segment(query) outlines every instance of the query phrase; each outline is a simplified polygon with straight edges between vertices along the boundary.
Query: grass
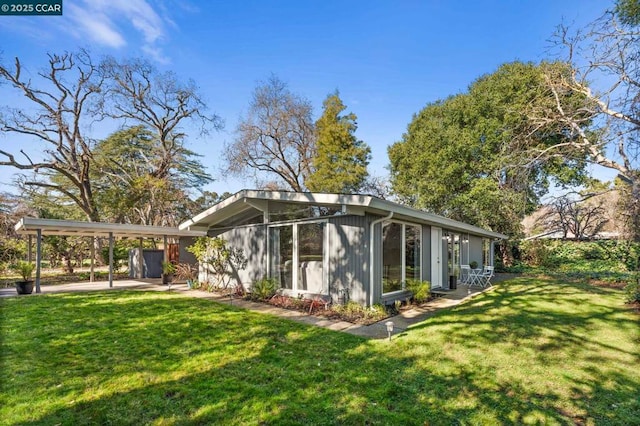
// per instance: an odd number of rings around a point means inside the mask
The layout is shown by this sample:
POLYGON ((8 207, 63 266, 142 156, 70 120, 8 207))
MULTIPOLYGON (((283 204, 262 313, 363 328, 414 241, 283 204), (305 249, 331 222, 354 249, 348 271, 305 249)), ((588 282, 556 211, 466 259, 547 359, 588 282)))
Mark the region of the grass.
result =
MULTIPOLYGON (((41 285, 54 285, 86 281, 90 281, 90 272, 86 270, 75 271, 71 274, 64 272, 59 269, 53 269, 49 270, 43 270, 41 274, 41 285)), ((13 272, 5 273, 0 276, 0 288, 9 288, 15 286, 15 281, 20 280, 20 276, 13 272)), ((96 268, 94 275, 96 281, 104 280, 108 280, 108 268, 101 267, 100 269, 96 268)), ((115 279, 126 279, 129 277, 128 272, 114 272, 115 279)), ((31 279, 35 280, 35 270, 31 279)))
POLYGON ((1 299, 0 424, 32 425, 133 424, 171 425, 228 424, 637 424, 640 417, 639 316, 623 305, 620 290, 541 279, 524 278, 496 285, 496 289, 456 308, 443 311, 388 341, 373 341, 175 294, 150 292, 114 292, 67 294, 1 299))

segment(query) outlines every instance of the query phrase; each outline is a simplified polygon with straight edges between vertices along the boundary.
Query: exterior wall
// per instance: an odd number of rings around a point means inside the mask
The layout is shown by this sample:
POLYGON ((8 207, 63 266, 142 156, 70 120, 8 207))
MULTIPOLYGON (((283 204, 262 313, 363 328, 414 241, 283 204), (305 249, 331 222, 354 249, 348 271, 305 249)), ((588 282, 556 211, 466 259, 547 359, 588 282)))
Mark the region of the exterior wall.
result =
POLYGON ((197 261, 194 255, 185 249, 190 246, 195 242, 196 238, 192 237, 181 237, 179 241, 179 260, 181 263, 196 264, 197 261))
MULTIPOLYGON (((245 269, 237 271, 230 271, 231 285, 237 284, 241 285, 246 289, 250 289, 252 283, 267 276, 267 258, 266 229, 264 225, 250 225, 224 230, 210 230, 208 235, 212 237, 220 237, 226 240, 231 247, 236 248, 241 248, 248 262, 245 269)), ((207 280, 207 274, 201 266, 199 276, 200 280, 207 280)))
POLYGON ((345 288, 348 292, 348 298, 361 304, 368 304, 369 296, 369 225, 371 218, 364 216, 338 216, 330 218, 327 228, 329 235, 329 246, 327 251, 329 270, 328 278, 330 294, 334 303, 343 303, 345 299, 345 288))
MULTIPOLYGON (((351 300, 363 305, 374 303, 391 303, 395 300, 403 300, 410 296, 410 292, 398 292, 388 295, 382 296, 382 222, 374 225, 374 263, 370 265, 370 231, 372 222, 383 217, 368 214, 364 216, 350 215, 327 217, 326 232, 325 260, 328 268, 326 275, 329 292, 333 303, 342 303, 346 300, 351 300), (370 285, 371 267, 373 271, 373 286, 370 285)), ((246 269, 231 272, 231 284, 239 284, 249 290, 252 283, 268 275, 268 247, 267 239, 268 225, 260 224, 209 231, 209 236, 224 238, 233 248, 242 248, 248 261, 246 269)), ((428 225, 422 225, 421 240, 421 280, 431 281, 434 273, 442 274, 442 283, 447 289, 449 280, 446 261, 447 251, 446 241, 441 241, 443 254, 441 271, 432 271, 432 257, 433 253, 431 240, 432 228, 428 225)), ((475 260, 482 267, 482 237, 468 235, 468 263, 475 260)), ((185 250, 194 240, 185 238, 180 240, 180 259, 186 261, 193 256, 185 250)), ((207 274, 201 268, 199 280, 207 280, 207 274)), ((467 260, 466 251, 463 247, 461 257, 463 261, 467 260)))
POLYGON ((475 260, 478 264, 478 267, 481 268, 483 267, 483 241, 482 237, 475 236, 470 234, 469 239, 469 263, 475 260))

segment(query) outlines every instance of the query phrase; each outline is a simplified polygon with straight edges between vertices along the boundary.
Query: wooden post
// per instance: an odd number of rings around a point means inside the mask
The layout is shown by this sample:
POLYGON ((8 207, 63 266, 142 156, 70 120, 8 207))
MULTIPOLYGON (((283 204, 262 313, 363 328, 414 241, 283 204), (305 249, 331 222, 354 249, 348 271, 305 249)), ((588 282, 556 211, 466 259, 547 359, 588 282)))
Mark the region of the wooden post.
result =
POLYGON ((36 277, 35 281, 36 289, 36 293, 41 293, 40 279, 41 277, 41 270, 42 252, 41 248, 42 242, 42 234, 41 229, 37 229, 36 232, 36 277))
POLYGON ((112 288, 113 286, 113 250, 114 242, 113 233, 109 231, 109 287, 112 288))

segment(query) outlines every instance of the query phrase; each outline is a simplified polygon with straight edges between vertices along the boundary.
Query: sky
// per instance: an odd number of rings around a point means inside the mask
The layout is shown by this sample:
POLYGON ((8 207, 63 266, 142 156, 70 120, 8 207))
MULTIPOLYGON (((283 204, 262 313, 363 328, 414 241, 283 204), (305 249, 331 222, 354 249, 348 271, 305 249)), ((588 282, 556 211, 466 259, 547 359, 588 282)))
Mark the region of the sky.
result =
MULTIPOLYGON (((323 98, 337 89, 348 110, 358 116, 356 136, 372 147, 371 175, 387 176, 387 147, 400 140, 414 114, 430 103, 464 91, 478 77, 496 70, 500 64, 516 60, 536 62, 548 57, 549 40, 558 25, 564 23, 579 27, 595 19, 612 6, 612 1, 596 0, 355 1, 313 0, 306 1, 84 0, 63 0, 63 16, 0 16, 0 60, 9 65, 17 55, 28 72, 33 76, 47 64, 47 54, 88 48, 94 58, 109 55, 119 58, 143 57, 151 61, 162 71, 173 71, 182 80, 192 79, 197 83, 210 109, 224 120, 224 130, 200 137, 196 130, 187 128, 187 147, 203 156, 202 161, 216 181, 204 189, 220 193, 254 187, 253 182, 227 177, 221 171, 223 145, 233 140, 238 119, 247 111, 252 93, 257 84, 274 74, 287 83, 291 91, 311 100, 316 118, 320 115, 323 98)), ((32 141, 0 135, 0 149, 16 152, 21 148, 36 156, 44 148, 32 141)), ((0 86, 0 105, 22 105, 23 101, 7 86, 0 86)), ((10 191, 16 170, 0 166, 0 191, 10 191)), ((94 124, 90 137, 105 138, 111 130, 94 124)))

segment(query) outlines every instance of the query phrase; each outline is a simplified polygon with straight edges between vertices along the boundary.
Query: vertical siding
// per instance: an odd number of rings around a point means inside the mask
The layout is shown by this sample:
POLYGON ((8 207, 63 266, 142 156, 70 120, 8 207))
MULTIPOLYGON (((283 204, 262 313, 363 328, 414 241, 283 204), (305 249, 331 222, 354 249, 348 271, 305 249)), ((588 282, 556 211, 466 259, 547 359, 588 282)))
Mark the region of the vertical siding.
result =
MULTIPOLYGON (((238 284, 242 285, 245 289, 249 289, 254 281, 264 278, 267 274, 267 260, 266 229, 264 225, 256 225, 254 226, 245 226, 221 231, 219 230, 210 230, 208 235, 212 237, 220 237, 226 240, 230 247, 242 249, 247 260, 247 266, 244 270, 236 271, 231 271, 231 285, 238 284)), ((201 272, 201 280, 203 277, 202 270, 201 272)))
POLYGON ((369 220, 362 216, 338 216, 330 218, 327 228, 329 242, 329 246, 327 251, 329 271, 328 275, 330 295, 335 303, 343 303, 343 290, 348 289, 350 299, 362 304, 367 304, 369 296, 369 220))
POLYGON ((186 248, 192 245, 195 241, 196 237, 181 237, 179 240, 179 261, 182 263, 194 264, 198 262, 197 261, 194 255, 186 250, 186 248))
POLYGON ((475 260, 478 264, 478 268, 483 266, 482 262, 483 258, 482 245, 482 238, 474 235, 469 235, 469 263, 475 260))

